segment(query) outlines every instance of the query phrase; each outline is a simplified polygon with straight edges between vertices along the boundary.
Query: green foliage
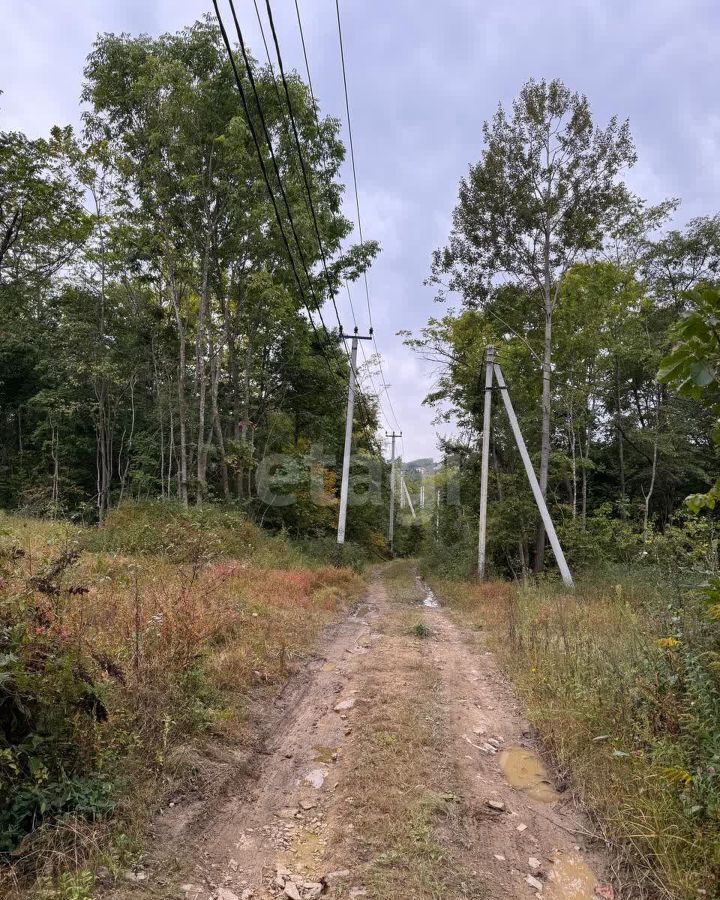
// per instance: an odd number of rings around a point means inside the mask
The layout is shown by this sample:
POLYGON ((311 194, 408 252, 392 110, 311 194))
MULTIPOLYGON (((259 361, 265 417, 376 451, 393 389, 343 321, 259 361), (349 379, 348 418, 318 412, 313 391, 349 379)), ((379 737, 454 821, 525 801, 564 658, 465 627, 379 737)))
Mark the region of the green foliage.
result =
POLYGON ((248 519, 242 510, 229 507, 207 505, 186 509, 180 504, 170 501, 128 502, 110 512, 102 528, 85 533, 83 540, 84 546, 93 551, 117 551, 130 554, 165 556, 175 562, 200 562, 224 556, 242 559, 251 557, 256 549, 269 540, 248 519))
POLYGON ((57 588, 54 580, 42 583, 45 594, 0 595, 0 854, 13 850, 24 836, 44 821, 57 821, 70 814, 91 818, 105 814, 113 808, 115 784, 99 768, 95 735, 108 717, 102 688, 77 645, 63 638, 62 630, 50 629, 59 612, 57 601, 53 602, 57 588))
MULTIPOLYGON (((87 59, 83 97, 88 106, 83 134, 54 128, 49 140, 32 141, 14 132, 0 134, 0 179, 5 187, 0 222, 0 462, 0 504, 38 514, 103 522, 110 510, 126 500, 239 501, 272 529, 323 535, 329 532, 336 508, 310 503, 304 483, 298 503, 284 508, 262 503, 258 473, 272 453, 282 453, 302 468, 309 452, 317 448, 329 472, 341 452, 347 358, 337 332, 318 337, 311 326, 278 230, 217 23, 206 18, 181 31, 156 38, 106 34, 99 37, 87 59)), ((380 249, 374 240, 347 246, 353 224, 341 213, 342 187, 338 177, 344 153, 338 120, 320 117, 308 86, 291 74, 289 84, 331 280, 337 286, 362 274, 380 249)), ((290 197, 302 197, 305 188, 272 71, 255 66, 255 79, 285 187, 290 197)), ((296 231, 310 272, 320 263, 320 251, 310 213, 296 202, 296 231)), ((375 403, 368 402, 355 447, 377 459, 375 403)), ((328 284, 318 276, 310 287, 320 305, 328 298, 328 284)))
MULTIPOLYGON (((670 337, 675 342, 671 352, 663 359, 658 374, 659 380, 672 386, 679 395, 700 401, 712 410, 716 419, 720 413, 720 383, 718 379, 720 360, 720 287, 708 283, 698 285, 684 296, 689 306, 679 320, 671 329, 670 337)), ((720 494, 720 480, 707 491, 691 495, 687 500, 691 509, 696 512, 704 508, 714 509, 720 494)), ((713 435, 716 442, 718 438, 717 425, 713 435)))
POLYGON ((407 523, 403 523, 397 522, 395 530, 394 541, 395 551, 397 555, 405 557, 414 557, 418 555, 425 539, 426 527, 421 521, 414 519, 407 523))
POLYGON ((569 565, 582 576, 589 572, 597 573, 607 566, 620 563, 640 562, 640 555, 642 551, 642 536, 637 524, 624 517, 619 517, 610 504, 606 503, 598 507, 584 522, 577 518, 565 518, 558 526, 558 535, 569 565))
POLYGON ((39 878, 35 891, 36 900, 88 900, 92 898, 95 885, 95 874, 88 870, 81 870, 77 872, 62 872, 57 879, 47 876, 39 878))

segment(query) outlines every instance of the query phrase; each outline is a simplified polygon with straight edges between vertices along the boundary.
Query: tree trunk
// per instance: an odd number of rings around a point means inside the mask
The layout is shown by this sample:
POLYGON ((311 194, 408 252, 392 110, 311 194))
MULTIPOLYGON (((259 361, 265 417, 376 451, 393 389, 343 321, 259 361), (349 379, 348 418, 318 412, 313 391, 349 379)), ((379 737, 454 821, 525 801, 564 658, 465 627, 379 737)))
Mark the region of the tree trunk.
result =
POLYGON ((94 386, 97 403, 96 426, 96 435, 97 495, 98 523, 103 524, 111 506, 111 496, 110 491, 113 471, 112 450, 112 427, 107 392, 107 380, 101 377, 94 386))
MULTIPOLYGON (((206 396, 205 362, 207 349, 206 330, 206 322, 208 317, 209 295, 209 267, 211 230, 210 224, 206 222, 206 231, 202 264, 202 272, 196 343, 196 378, 198 394, 197 462, 197 484, 196 503, 200 505, 206 493, 206 475, 207 449, 205 445, 205 418, 206 396)), ((208 219, 208 207, 206 203, 205 218, 208 219)))
MULTIPOLYGON (((539 483, 543 498, 547 495, 548 478, 549 474, 550 440, 551 396, 552 329, 552 305, 550 297, 549 270, 546 278, 545 325, 543 363, 542 408, 541 449, 539 483)), ((541 572, 544 567, 545 539, 545 530, 541 522, 537 528, 534 568, 535 573, 541 572)), ((546 253, 549 254, 549 245, 546 253)))
POLYGON ((186 377, 186 338, 184 325, 182 319, 180 304, 181 299, 173 265, 170 265, 171 296, 176 322, 179 345, 178 378, 178 408, 180 447, 179 472, 179 497, 183 506, 187 508, 188 504, 188 469, 187 438, 187 410, 185 381, 186 377))
MULTIPOLYGON (((233 438, 238 449, 241 443, 241 405, 239 379, 239 369, 236 340, 233 325, 229 298, 225 298, 224 293, 220 292, 219 296, 225 331, 225 339, 228 349, 228 366, 232 393, 233 427, 233 438)), ((237 466, 235 477, 235 489, 237 498, 242 499, 242 466, 237 466)))
MULTIPOLYGON (((578 485, 577 470, 577 443, 573 411, 571 406, 569 417, 568 430, 568 438, 570 447, 571 463, 571 494, 572 512, 573 520, 577 518, 578 485)), ((580 446, 581 454, 582 450, 580 446)))
POLYGON ((134 392, 136 377, 134 373, 130 380, 131 418, 131 424, 124 468, 122 465, 122 446, 118 459, 118 471, 120 475, 120 489, 119 502, 122 502, 125 490, 127 478, 131 462, 136 417, 134 392))
POLYGON ((580 451, 582 463, 581 480, 581 520, 583 529, 585 529, 587 522, 588 481, 588 470, 590 446, 590 428, 586 424, 585 431, 585 448, 580 447, 580 451))
POLYGON ((175 429, 172 399, 172 389, 170 385, 170 394, 168 406, 169 418, 169 427, 170 431, 169 435, 168 454, 167 481, 167 493, 169 499, 172 495, 172 490, 171 488, 173 463, 175 459, 176 450, 175 441, 175 429))
POLYGON ((211 396, 212 422, 217 441, 224 500, 230 501, 230 489, 228 467, 225 452, 225 445, 218 403, 218 397, 220 373, 220 360, 222 352, 222 342, 215 353, 211 352, 211 396))
POLYGON ((624 448, 622 430, 621 405, 620 380, 620 373, 619 360, 616 354, 615 359, 615 380, 616 402, 616 426, 618 446, 619 473, 620 485, 620 493, 622 502, 626 499, 626 479, 624 455, 624 448))
POLYGON ((251 339, 249 333, 246 338, 245 367, 243 379, 243 399, 241 436, 244 460, 248 460, 247 493, 247 497, 251 496, 251 468, 249 461, 251 453, 248 439, 248 435, 250 428, 250 414, 251 374, 253 355, 251 339))
POLYGON ((53 518, 57 517, 59 498, 59 432, 57 427, 53 422, 50 416, 51 436, 51 456, 53 463, 53 471, 51 497, 52 513, 53 518))
POLYGON ((647 542, 649 523, 649 519, 650 503, 656 481, 658 452, 659 430, 660 402, 660 395, 658 390, 657 397, 657 402, 655 414, 655 429, 653 445, 653 451, 650 483, 647 492, 643 489, 644 501, 643 542, 644 547, 647 542))

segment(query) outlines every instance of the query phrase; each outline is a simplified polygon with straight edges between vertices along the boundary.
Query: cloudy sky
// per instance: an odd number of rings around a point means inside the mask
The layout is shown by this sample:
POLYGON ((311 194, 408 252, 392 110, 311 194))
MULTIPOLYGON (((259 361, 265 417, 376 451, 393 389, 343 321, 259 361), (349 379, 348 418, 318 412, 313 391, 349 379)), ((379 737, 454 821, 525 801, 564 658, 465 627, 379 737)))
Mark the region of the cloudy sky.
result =
MULTIPOLYGON (((406 459, 434 454, 437 440, 432 411, 420 405, 434 378, 431 370, 401 345, 398 329, 417 329, 438 309, 424 283, 431 253, 447 236, 459 178, 481 153, 481 127, 500 101, 509 103, 529 77, 560 77, 571 87, 587 94, 599 122, 614 114, 630 120, 640 159, 629 179, 634 189, 653 202, 672 195, 683 199, 677 222, 720 210, 720 76, 716 59, 720 42, 720 4, 715 0, 394 0, 341 0, 364 232, 382 242, 383 254, 369 275, 374 321, 397 416, 403 430, 406 459)), ((54 124, 78 123, 83 62, 97 32, 160 33, 177 29, 212 10, 211 0, 1 0, 3 32, 0 41, 0 127, 40 136, 54 124)), ((334 0, 300 0, 314 85, 323 110, 345 119, 334 0)), ((303 70, 293 0, 272 0, 286 64, 303 70)), ((264 59, 252 0, 235 0, 255 56, 264 59)), ((364 327, 364 298, 356 288, 354 301, 364 327)), ((355 218, 349 194, 347 214, 355 218)))

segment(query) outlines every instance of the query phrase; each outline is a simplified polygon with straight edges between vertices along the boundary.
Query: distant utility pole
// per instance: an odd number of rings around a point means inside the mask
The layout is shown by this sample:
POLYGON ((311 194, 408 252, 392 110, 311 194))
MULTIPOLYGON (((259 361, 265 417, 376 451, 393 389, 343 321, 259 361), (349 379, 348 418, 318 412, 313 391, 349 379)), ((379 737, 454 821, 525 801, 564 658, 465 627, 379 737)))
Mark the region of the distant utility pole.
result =
POLYGON ((440 536, 439 535, 439 530, 440 508, 440 491, 438 488, 436 491, 435 520, 436 537, 440 536))
POLYGON ((349 487, 349 474, 351 450, 355 393, 356 387, 356 368, 358 344, 358 340, 371 340, 373 335, 365 336, 359 336, 357 326, 352 335, 340 334, 343 340, 350 338, 352 340, 346 420, 346 424, 339 514, 337 536, 337 542, 340 546, 344 544, 345 536, 349 487))
POLYGON ((393 553, 394 545, 394 523, 395 501, 395 442, 396 438, 402 437, 402 433, 397 433, 392 432, 389 436, 386 432, 386 437, 392 438, 391 453, 390 486, 390 501, 388 539, 390 550, 393 553))
POLYGON ((486 538, 488 487, 489 453, 491 406, 492 385, 493 379, 494 349, 491 345, 486 347, 486 368, 484 401, 482 445, 481 450, 481 482, 479 528, 478 575, 482 580, 485 576, 486 560, 486 538))
POLYGON ((490 429, 491 393, 494 375, 500 390, 516 443, 522 459, 530 485, 557 562, 564 584, 569 587, 573 587, 574 583, 528 453, 500 366, 494 362, 494 351, 492 347, 486 347, 486 375, 481 476, 481 491, 479 539, 478 574, 484 578, 485 566, 489 445, 490 429))
POLYGON ((420 488, 420 508, 424 510, 425 506, 425 476, 423 471, 422 478, 420 488))

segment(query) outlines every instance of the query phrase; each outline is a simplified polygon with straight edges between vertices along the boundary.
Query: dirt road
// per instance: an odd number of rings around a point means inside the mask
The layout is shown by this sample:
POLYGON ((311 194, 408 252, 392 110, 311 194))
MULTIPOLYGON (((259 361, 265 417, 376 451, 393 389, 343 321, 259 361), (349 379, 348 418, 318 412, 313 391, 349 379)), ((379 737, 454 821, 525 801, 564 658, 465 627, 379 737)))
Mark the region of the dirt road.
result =
POLYGON ((331 634, 320 656, 288 686, 252 775, 238 781, 226 799, 175 813, 172 845, 157 849, 141 880, 122 890, 134 896, 171 896, 193 900, 253 900, 364 897, 388 900, 427 898, 585 898, 613 896, 603 879, 603 858, 592 850, 588 825, 543 768, 513 692, 482 642, 481 633, 463 630, 405 566, 394 565, 376 574, 363 605, 331 634), (168 853, 180 862, 177 877, 159 877, 168 853))

